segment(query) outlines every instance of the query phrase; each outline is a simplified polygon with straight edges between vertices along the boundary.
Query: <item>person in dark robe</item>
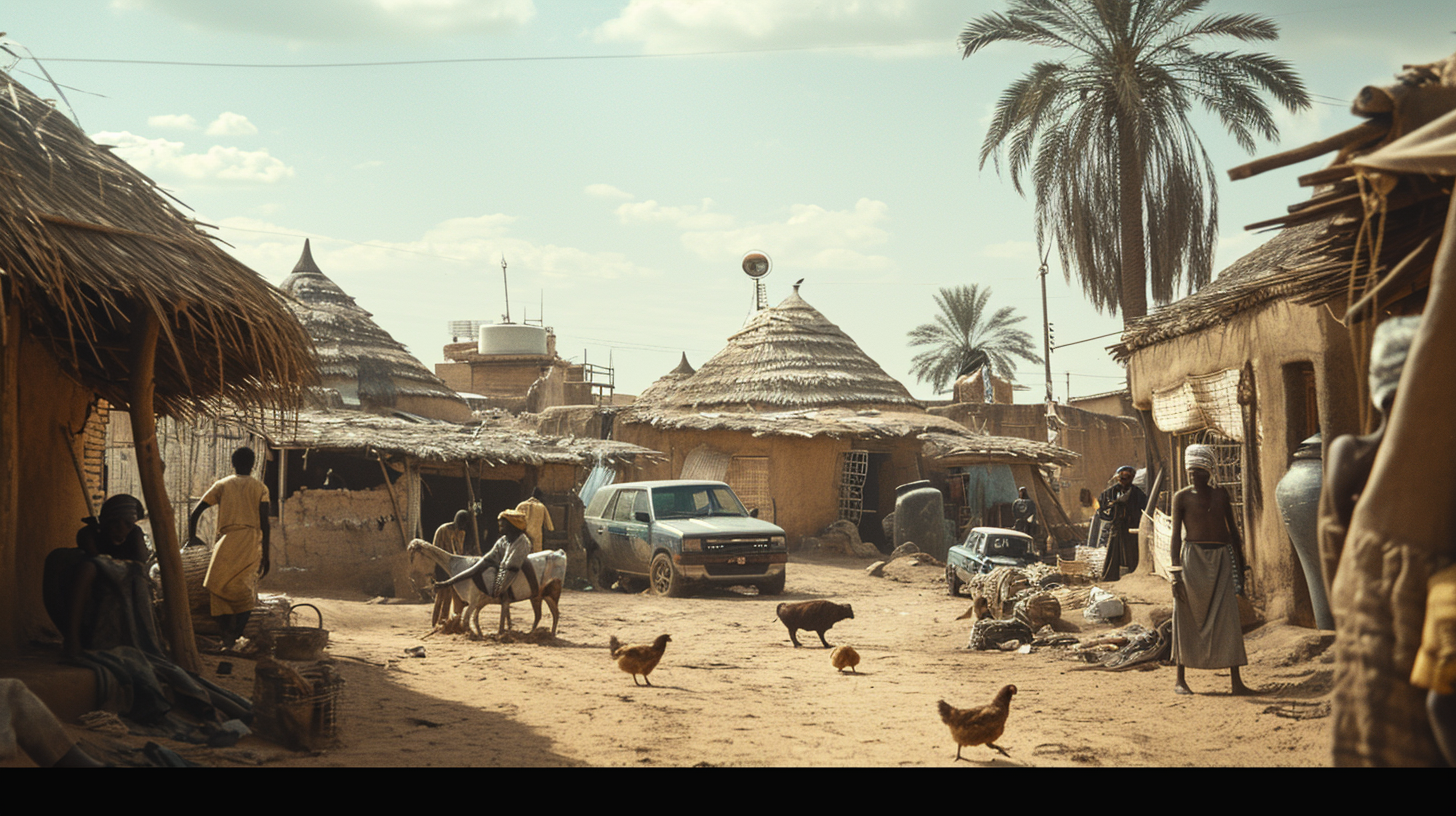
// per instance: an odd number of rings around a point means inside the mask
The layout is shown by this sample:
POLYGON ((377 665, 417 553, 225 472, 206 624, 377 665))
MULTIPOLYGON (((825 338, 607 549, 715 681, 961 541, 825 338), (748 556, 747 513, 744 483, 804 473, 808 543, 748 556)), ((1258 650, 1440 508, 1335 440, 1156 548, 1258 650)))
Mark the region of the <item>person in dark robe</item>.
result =
POLYGON ((1132 466, 1124 465, 1114 473, 1115 483, 1103 491, 1099 499, 1098 517, 1103 525, 1102 537, 1106 542, 1107 551, 1101 580, 1105 582, 1120 580, 1124 566, 1128 572, 1135 571, 1139 562, 1137 529, 1147 502, 1146 494, 1132 482, 1136 472, 1132 466))
POLYGON ((1018 499, 1012 503, 1013 523, 1013 529, 1031 536, 1035 544, 1040 544, 1040 540, 1038 535, 1039 527, 1037 516, 1037 505, 1029 496, 1028 489, 1024 486, 1018 488, 1018 499))
POLYGON ((87 517, 76 536, 76 547, 53 550, 47 557, 43 574, 43 599, 48 613, 63 635, 65 655, 73 657, 88 649, 105 649, 119 645, 134 646, 159 655, 163 652, 151 606, 150 587, 144 567, 151 555, 138 522, 147 516, 141 502, 128 494, 116 494, 105 500, 97 517, 87 517))

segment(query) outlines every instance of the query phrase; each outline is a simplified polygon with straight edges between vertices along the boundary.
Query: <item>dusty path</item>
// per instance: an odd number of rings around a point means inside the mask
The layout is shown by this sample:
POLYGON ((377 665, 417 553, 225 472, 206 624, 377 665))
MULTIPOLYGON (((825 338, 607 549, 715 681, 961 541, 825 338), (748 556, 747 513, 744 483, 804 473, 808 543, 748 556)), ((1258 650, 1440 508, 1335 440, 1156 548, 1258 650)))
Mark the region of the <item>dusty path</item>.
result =
MULTIPOLYGON (((426 634, 430 611, 427 605, 381 605, 335 598, 303 598, 322 607, 345 680, 341 746, 315 755, 289 753, 252 738, 227 751, 183 750, 207 764, 256 763, 291 766, 588 766, 951 766, 957 749, 935 711, 938 698, 963 706, 985 702, 1006 682, 1019 687, 1001 745, 1010 751, 1009 760, 985 748, 966 749, 964 766, 1327 765, 1329 664, 1304 658, 1314 640, 1308 631, 1270 625, 1250 635, 1247 683, 1266 693, 1250 698, 1229 697, 1227 672, 1189 671, 1194 697, 1174 696, 1172 668, 1109 673, 1044 652, 1027 655, 967 651, 968 622, 954 620, 970 603, 946 595, 939 569, 894 562, 886 578, 867 577, 859 560, 822 558, 791 563, 787 593, 779 598, 743 596, 728 592, 678 600, 618 592, 566 592, 558 636, 504 643, 426 634), (777 602, 823 597, 853 604, 856 616, 829 631, 830 643, 853 645, 863 657, 859 674, 837 674, 812 632, 796 650, 773 614, 777 602), (663 632, 674 638, 648 689, 617 669, 605 649, 609 635, 644 643, 663 632), (422 644, 427 657, 407 658, 404 650, 422 644)), ((1166 603, 1167 586, 1155 578, 1129 577, 1120 587, 1144 621, 1153 601, 1166 603)), ((251 690, 251 665, 244 663, 229 684, 251 690)), ((529 605, 516 606, 516 627, 530 624, 529 605)))

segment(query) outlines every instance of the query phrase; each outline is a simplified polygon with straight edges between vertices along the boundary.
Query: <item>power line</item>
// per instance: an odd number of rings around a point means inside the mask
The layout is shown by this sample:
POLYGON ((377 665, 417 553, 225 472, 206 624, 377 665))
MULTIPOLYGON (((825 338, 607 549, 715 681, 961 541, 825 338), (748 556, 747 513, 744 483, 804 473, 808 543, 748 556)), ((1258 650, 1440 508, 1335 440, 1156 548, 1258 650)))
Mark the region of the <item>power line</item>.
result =
POLYGON ((899 43, 869 43, 754 49, 746 49, 656 54, 557 55, 539 56, 489 57, 329 63, 221 63, 188 61, 94 58, 45 57, 48 62, 91 63, 185 67, 202 67, 256 69, 302 69, 378 67, 511 62, 587 61, 651 59, 814 51, 838 49, 895 48, 934 44, 940 40, 918 40, 899 43))

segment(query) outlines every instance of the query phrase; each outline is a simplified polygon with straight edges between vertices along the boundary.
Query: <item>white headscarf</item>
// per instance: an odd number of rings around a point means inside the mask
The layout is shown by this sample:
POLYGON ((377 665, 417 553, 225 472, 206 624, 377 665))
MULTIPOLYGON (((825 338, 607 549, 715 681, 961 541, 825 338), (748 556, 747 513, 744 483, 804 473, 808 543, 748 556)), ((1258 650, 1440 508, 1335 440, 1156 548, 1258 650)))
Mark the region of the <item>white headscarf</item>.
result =
POLYGON ((1192 444, 1185 449, 1184 462, 1185 470, 1197 467, 1204 469, 1212 475, 1215 471, 1216 459, 1213 448, 1203 444, 1192 444))

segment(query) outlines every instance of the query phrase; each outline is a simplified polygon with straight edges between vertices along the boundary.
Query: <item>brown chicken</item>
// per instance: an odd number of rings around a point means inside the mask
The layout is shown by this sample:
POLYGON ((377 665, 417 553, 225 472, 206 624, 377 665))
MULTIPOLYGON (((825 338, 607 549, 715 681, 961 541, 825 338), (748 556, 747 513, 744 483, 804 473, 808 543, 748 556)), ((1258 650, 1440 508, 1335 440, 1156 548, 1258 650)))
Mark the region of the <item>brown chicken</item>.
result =
POLYGON ((841 672, 846 668, 850 668, 852 672, 857 674, 856 667, 860 661, 860 655, 852 647, 843 645, 835 648, 831 654, 831 662, 834 667, 841 672))
POLYGON ((985 745, 998 751, 1004 756, 1010 756, 1004 749, 993 742, 1003 734, 1009 710, 1010 699, 1018 691, 1014 685, 1005 685, 989 704, 967 709, 956 709, 941 699, 938 704, 941 719, 949 728, 958 745, 956 760, 962 759, 960 751, 962 747, 985 745))
POLYGON ((642 644, 623 646, 615 635, 610 636, 609 643, 612 657, 616 659, 618 667, 623 671, 633 675, 634 685, 640 685, 637 681, 637 675, 641 675, 648 686, 652 686, 648 676, 658 664, 662 657, 667 643, 671 641, 671 636, 664 634, 657 637, 653 644, 642 644))

